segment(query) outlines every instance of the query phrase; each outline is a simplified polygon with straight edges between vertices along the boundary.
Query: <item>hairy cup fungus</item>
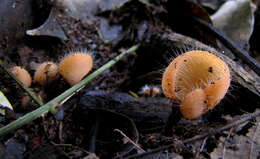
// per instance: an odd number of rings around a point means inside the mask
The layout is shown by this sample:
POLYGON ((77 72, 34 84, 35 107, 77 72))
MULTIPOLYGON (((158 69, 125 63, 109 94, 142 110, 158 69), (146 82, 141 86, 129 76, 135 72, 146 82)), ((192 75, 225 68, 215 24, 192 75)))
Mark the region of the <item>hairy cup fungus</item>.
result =
POLYGON ((40 64, 36 70, 36 71, 34 75, 34 82, 38 83, 42 85, 49 83, 55 80, 58 76, 58 67, 55 63, 51 62, 45 62, 41 64, 40 64))
POLYGON ((19 66, 15 66, 11 68, 10 67, 11 72, 16 76, 16 78, 20 80, 22 84, 28 87, 30 87, 32 82, 31 76, 30 75, 27 70, 24 69, 19 66))
POLYGON ((92 68, 93 66, 93 60, 91 55, 81 52, 76 52, 64 58, 59 64, 59 72, 65 80, 66 81, 71 85, 77 84, 85 75, 87 75, 92 68))
POLYGON ((168 66, 165 71, 163 75, 162 82, 162 88, 164 93, 167 97, 171 98, 180 102, 180 108, 181 112, 185 118, 192 119, 196 119, 209 110, 214 108, 220 101, 225 95, 229 87, 230 83, 230 74, 228 66, 221 59, 214 55, 208 52, 204 51, 194 50, 196 51, 190 51, 183 54, 174 59, 168 66))

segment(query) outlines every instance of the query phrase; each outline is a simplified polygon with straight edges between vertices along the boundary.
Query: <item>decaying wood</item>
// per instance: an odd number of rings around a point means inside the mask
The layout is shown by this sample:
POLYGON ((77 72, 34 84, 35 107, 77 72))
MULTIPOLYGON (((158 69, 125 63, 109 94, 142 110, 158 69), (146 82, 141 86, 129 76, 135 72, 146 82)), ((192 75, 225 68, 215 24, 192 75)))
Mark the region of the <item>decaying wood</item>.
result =
POLYGON ((91 109, 105 109, 116 112, 124 114, 132 118, 138 125, 142 125, 142 128, 148 128, 163 127, 172 111, 172 109, 178 110, 178 105, 172 101, 168 99, 160 97, 152 97, 142 98, 144 97, 136 98, 126 93, 108 92, 94 91, 90 91, 92 92, 88 92, 81 97, 80 104, 80 110, 91 109))

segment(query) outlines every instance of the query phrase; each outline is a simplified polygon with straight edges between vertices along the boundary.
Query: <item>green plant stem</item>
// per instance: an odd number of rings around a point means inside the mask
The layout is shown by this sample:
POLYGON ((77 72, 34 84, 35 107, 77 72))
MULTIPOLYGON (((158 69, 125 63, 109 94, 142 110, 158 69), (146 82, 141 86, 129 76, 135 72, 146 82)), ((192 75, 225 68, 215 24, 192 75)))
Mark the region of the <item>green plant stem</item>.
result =
POLYGON ((6 68, 5 67, 2 61, 0 61, 0 66, 2 69, 3 70, 13 79, 14 79, 19 86, 35 101, 35 103, 39 105, 40 106, 44 104, 35 94, 34 92, 33 92, 18 79, 17 79, 15 75, 6 68))
POLYGON ((138 49, 139 45, 134 45, 136 46, 133 46, 126 51, 122 53, 113 59, 85 78, 80 82, 64 92, 60 95, 55 98, 44 105, 33 111, 27 114, 13 122, 1 128, 0 129, 0 136, 4 135, 28 123, 39 117, 43 114, 49 111, 54 107, 58 106, 59 105, 65 100, 66 100, 70 97, 75 93, 84 87, 87 83, 91 81, 99 75, 107 70, 115 64, 120 60, 126 55, 138 49))

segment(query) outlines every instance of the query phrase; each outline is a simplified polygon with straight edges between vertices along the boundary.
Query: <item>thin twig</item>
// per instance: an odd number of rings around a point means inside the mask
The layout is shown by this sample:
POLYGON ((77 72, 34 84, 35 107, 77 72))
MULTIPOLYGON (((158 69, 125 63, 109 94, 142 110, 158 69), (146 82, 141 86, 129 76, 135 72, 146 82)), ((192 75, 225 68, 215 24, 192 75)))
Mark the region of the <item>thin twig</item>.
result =
POLYGON ((31 97, 35 102, 37 104, 40 106, 44 104, 35 94, 35 93, 31 91, 28 87, 23 84, 22 83, 19 79, 17 79, 15 75, 6 68, 5 67, 3 63, 4 62, 0 60, 0 66, 3 71, 9 76, 16 81, 17 84, 31 97))
POLYGON ((64 92, 55 98, 44 105, 33 111, 16 120, 1 128, 0 129, 0 136, 4 135, 28 123, 39 117, 43 114, 48 112, 54 107, 59 106, 61 102, 72 94, 83 88, 86 84, 90 82, 99 75, 107 70, 119 61, 126 55, 137 50, 139 46, 140 45, 135 45, 130 48, 113 59, 85 78, 80 82, 64 92))
POLYGON ((71 147, 71 148, 79 150, 84 152, 88 154, 90 154, 92 153, 88 151, 83 148, 81 148, 81 147, 70 144, 58 144, 52 141, 50 141, 51 144, 55 146, 69 147, 71 147))
POLYGON ((254 133, 250 148, 250 150, 249 159, 250 159, 254 158, 252 157, 253 155, 254 147, 255 143, 253 142, 256 142, 257 133, 259 133, 260 124, 258 121, 256 124, 256 129, 254 133))
POLYGON ((119 129, 115 129, 113 130, 121 134, 127 141, 128 142, 129 142, 136 147, 138 151, 143 152, 145 152, 140 146, 133 141, 125 134, 120 130, 119 129))
POLYGON ((226 143, 228 142, 226 142, 230 137, 233 130, 233 128, 231 128, 227 137, 226 139, 225 137, 225 141, 223 143, 223 148, 222 155, 222 159, 225 159, 226 149, 226 143))
POLYGON ((199 152, 202 152, 205 146, 206 142, 208 138, 206 137, 203 141, 202 146, 201 144, 199 152))
MULTIPOLYGON (((258 112, 252 113, 240 119, 230 123, 231 124, 227 124, 227 125, 217 129, 212 130, 206 133, 199 135, 196 136, 189 139, 184 140, 182 143, 185 144, 193 142, 199 140, 204 139, 206 137, 214 135, 220 133, 233 127, 241 124, 258 116, 260 116, 260 111, 256 111, 258 112)), ((142 153, 129 156, 124 158, 125 159, 139 158, 152 154, 158 153, 165 150, 172 148, 175 144, 173 143, 168 145, 155 149, 142 153)))
POLYGON ((59 124, 59 136, 58 134, 60 142, 60 143, 64 143, 63 136, 63 121, 60 121, 59 124))
POLYGON ((199 158, 200 153, 202 152, 205 146, 206 142, 208 138, 206 137, 202 142, 201 146, 200 147, 195 156, 195 158, 199 158))

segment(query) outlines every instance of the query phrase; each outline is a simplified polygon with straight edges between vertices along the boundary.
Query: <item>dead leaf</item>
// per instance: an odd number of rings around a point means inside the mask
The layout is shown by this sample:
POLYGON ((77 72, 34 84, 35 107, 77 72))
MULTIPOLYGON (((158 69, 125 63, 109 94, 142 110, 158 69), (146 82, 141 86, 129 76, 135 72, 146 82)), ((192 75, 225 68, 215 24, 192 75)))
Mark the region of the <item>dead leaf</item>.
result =
POLYGON ((249 39, 253 31, 254 21, 254 15, 255 7, 253 3, 249 0, 231 0, 224 3, 215 14, 212 15, 211 18, 215 27, 221 30, 229 37, 233 40, 241 45, 242 47, 248 44, 249 39))
POLYGON ((199 2, 202 6, 207 7, 213 10, 217 10, 220 6, 222 4, 226 1, 224 0, 200 0, 199 2))
POLYGON ((68 38, 64 31, 64 29, 60 24, 59 19, 63 16, 73 17, 82 21, 88 21, 92 19, 92 20, 97 18, 94 16, 98 13, 110 10, 112 10, 121 6, 130 0, 55 0, 54 5, 47 20, 39 27, 31 30, 27 30, 26 33, 27 35, 36 36, 50 36, 59 38, 62 40, 68 40, 68 38))

